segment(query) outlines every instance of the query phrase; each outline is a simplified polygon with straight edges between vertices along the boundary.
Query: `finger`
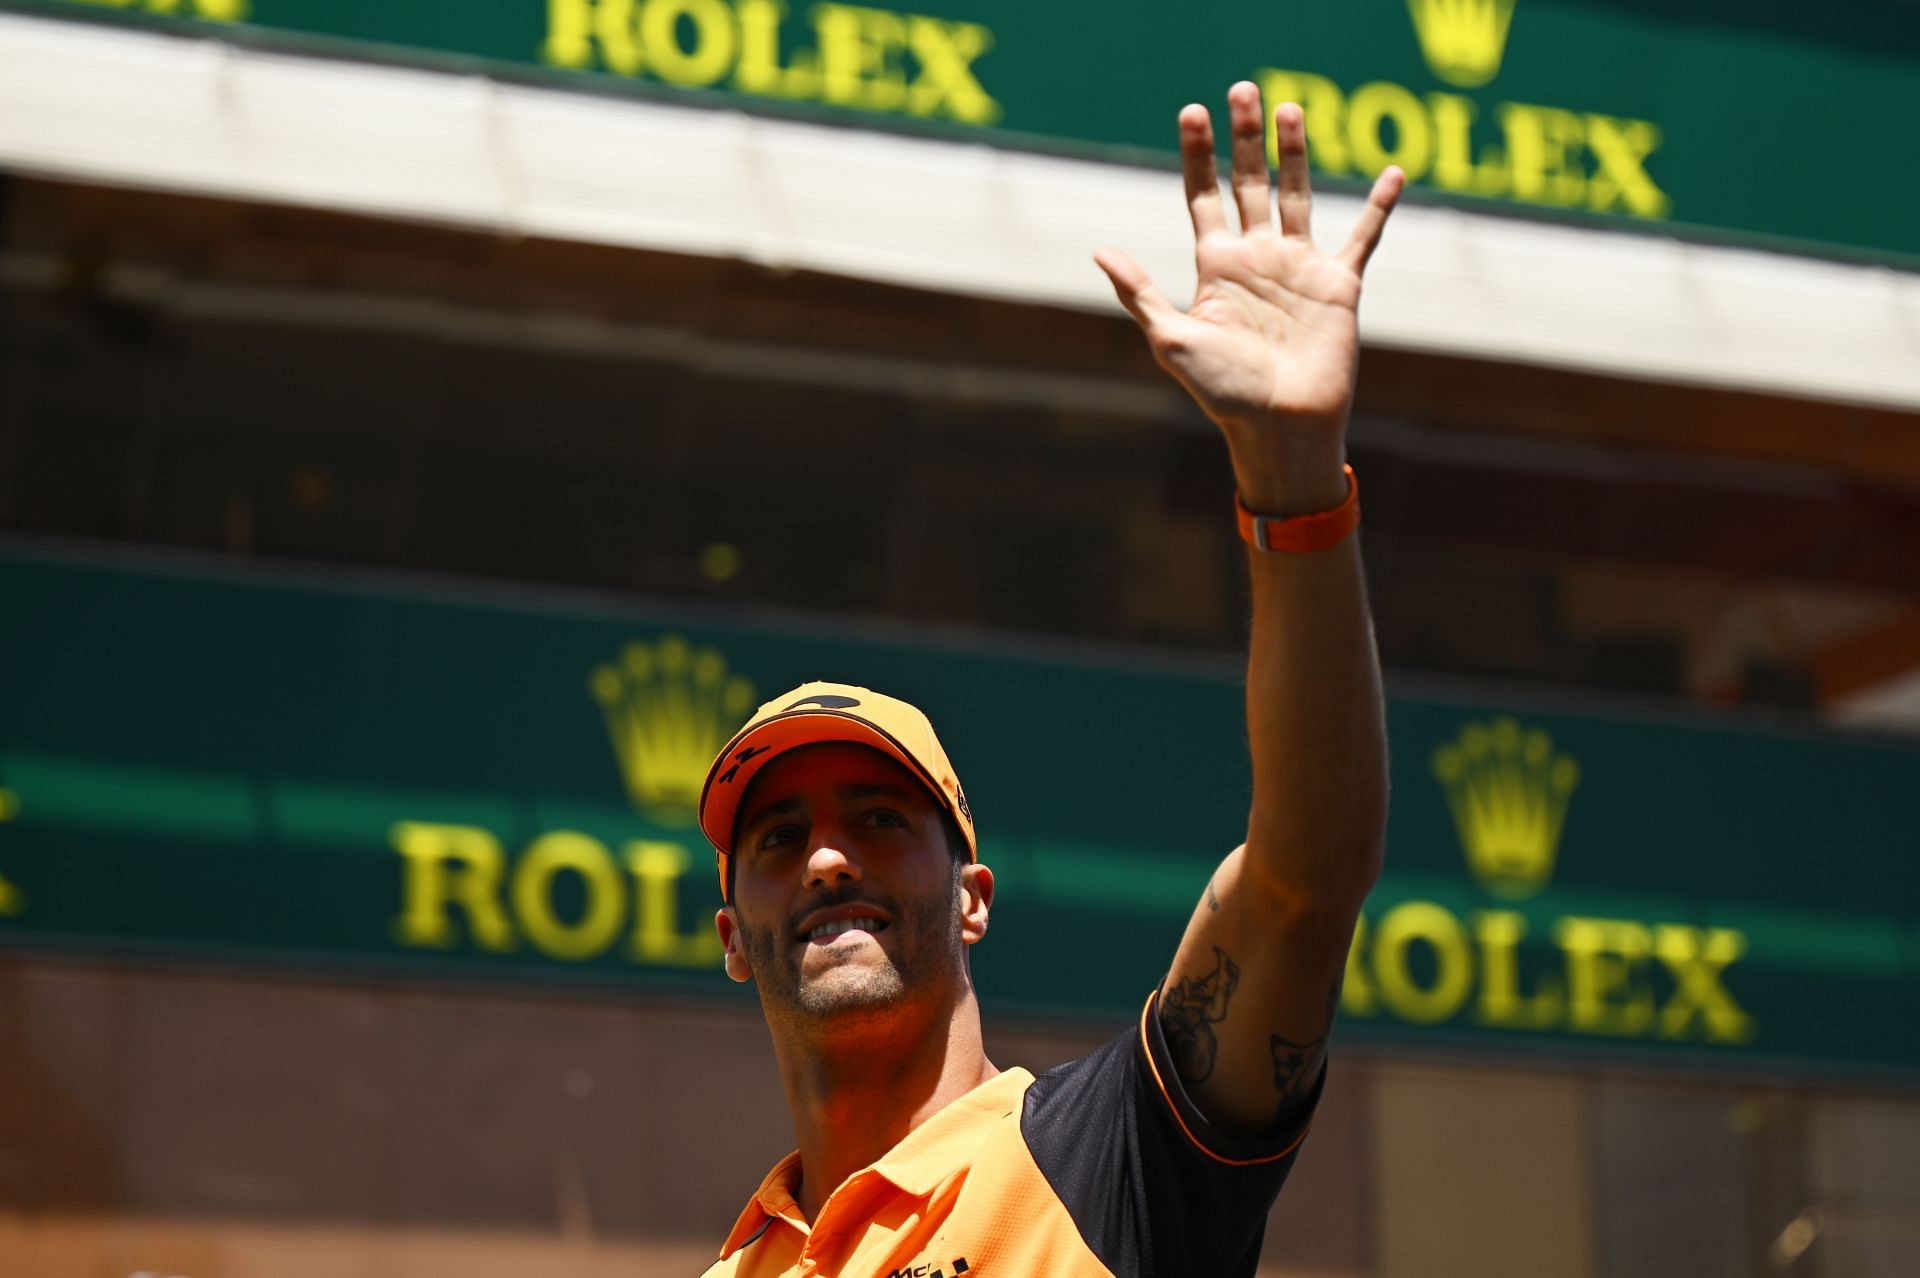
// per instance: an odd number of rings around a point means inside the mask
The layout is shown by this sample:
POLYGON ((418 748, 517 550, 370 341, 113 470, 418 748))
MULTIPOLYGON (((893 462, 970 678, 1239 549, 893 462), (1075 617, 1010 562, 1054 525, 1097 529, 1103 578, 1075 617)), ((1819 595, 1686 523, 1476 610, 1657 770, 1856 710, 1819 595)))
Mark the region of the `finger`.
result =
POLYGON ((1232 184, 1243 232, 1270 227, 1272 223, 1271 194, 1265 148, 1264 120, 1259 89, 1252 82, 1243 81, 1232 86, 1228 93, 1233 171, 1232 184))
POLYGON ((1192 104, 1182 109, 1178 117, 1185 187, 1196 239, 1225 232, 1226 227, 1215 161, 1214 139, 1210 115, 1204 106, 1192 104))
POLYGON ((1095 253, 1094 260, 1108 277, 1120 302, 1143 328, 1151 333, 1155 325, 1179 311, 1159 291, 1146 271, 1124 251, 1103 247, 1095 253))
POLYGON ((1304 115, 1300 105, 1289 102, 1278 105, 1274 115, 1278 154, 1278 208, 1283 235, 1311 241, 1311 196, 1304 115))
POLYGON ((1339 260, 1357 275, 1362 274, 1381 237, 1388 216, 1396 205, 1405 184, 1405 174, 1398 166, 1390 166, 1380 174, 1373 186, 1366 204, 1339 256, 1339 260))

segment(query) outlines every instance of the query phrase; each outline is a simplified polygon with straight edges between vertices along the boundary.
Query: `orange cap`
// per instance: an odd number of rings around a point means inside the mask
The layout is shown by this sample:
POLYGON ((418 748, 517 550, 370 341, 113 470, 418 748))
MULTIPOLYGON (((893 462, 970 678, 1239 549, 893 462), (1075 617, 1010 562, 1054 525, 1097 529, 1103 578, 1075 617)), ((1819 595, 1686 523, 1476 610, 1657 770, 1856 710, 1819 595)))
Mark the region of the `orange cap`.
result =
POLYGON ((951 764, 925 713, 908 703, 862 687, 828 682, 809 682, 762 705, 719 754, 709 769, 699 801, 699 826, 716 850, 719 876, 724 900, 734 827, 739 805, 754 776, 764 765, 788 750, 817 743, 846 742, 869 746, 897 760, 924 783, 952 817, 966 840, 971 860, 977 861, 977 842, 970 807, 951 764))

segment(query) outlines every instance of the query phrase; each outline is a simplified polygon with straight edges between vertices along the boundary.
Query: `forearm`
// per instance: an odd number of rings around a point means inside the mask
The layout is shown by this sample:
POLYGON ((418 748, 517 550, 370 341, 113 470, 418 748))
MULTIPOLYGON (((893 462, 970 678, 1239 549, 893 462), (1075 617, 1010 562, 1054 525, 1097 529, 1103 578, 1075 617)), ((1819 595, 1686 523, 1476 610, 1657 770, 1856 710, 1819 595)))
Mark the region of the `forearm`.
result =
MULTIPOLYGON (((1378 876, 1386 806, 1384 713, 1357 538, 1350 534, 1324 549, 1249 553, 1254 614, 1247 684, 1254 795, 1246 845, 1224 858, 1194 912, 1169 971, 1160 1014, 1189 1095, 1211 1121, 1231 1131, 1270 1131, 1280 1115, 1299 1115, 1320 1073, 1359 904, 1378 876)), ((1194 233, 1198 284, 1190 309, 1175 308, 1131 257, 1106 249, 1096 257, 1159 360, 1224 432, 1242 500, 1254 513, 1281 518, 1332 510, 1347 496, 1342 453, 1357 371, 1360 281, 1406 178, 1396 166, 1381 173, 1342 248, 1327 254, 1314 245, 1304 116, 1296 104, 1282 104, 1271 117, 1279 163, 1276 219, 1269 203, 1263 111, 1256 86, 1243 81, 1230 91, 1237 235, 1225 223, 1210 114, 1195 104, 1179 115, 1183 174, 1194 233)))
MULTIPOLYGON (((1247 683, 1248 723, 1254 798, 1247 832, 1249 869, 1278 892, 1315 907, 1355 908, 1378 876, 1387 804, 1384 705, 1357 533, 1326 550, 1268 554, 1249 548, 1253 612, 1247 683)), ((1331 509, 1346 495, 1338 430, 1316 430, 1301 443, 1278 444, 1229 428, 1229 441, 1243 501, 1259 514, 1291 515, 1331 509)))

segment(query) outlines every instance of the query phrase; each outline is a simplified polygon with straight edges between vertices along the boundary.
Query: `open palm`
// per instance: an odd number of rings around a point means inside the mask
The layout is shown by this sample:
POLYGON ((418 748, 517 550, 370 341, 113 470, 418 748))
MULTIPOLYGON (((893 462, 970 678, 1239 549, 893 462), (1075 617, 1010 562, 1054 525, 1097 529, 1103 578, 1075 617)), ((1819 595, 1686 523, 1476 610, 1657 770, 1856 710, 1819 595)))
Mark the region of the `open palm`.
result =
POLYGON ((1123 252, 1105 248, 1095 255, 1123 304, 1143 328, 1157 361, 1184 386, 1209 416, 1229 431, 1274 428, 1341 433, 1350 407, 1358 358, 1357 310, 1363 271, 1405 182, 1399 168, 1381 174, 1345 246, 1330 256, 1313 245, 1304 119, 1297 104, 1282 104, 1274 116, 1280 158, 1276 225, 1266 159, 1263 111, 1257 87, 1244 81, 1229 91, 1234 195, 1241 229, 1229 227, 1217 177, 1211 119, 1204 106, 1190 105, 1179 116, 1185 186, 1195 234, 1198 287, 1191 307, 1183 312, 1169 302, 1137 263, 1123 252))

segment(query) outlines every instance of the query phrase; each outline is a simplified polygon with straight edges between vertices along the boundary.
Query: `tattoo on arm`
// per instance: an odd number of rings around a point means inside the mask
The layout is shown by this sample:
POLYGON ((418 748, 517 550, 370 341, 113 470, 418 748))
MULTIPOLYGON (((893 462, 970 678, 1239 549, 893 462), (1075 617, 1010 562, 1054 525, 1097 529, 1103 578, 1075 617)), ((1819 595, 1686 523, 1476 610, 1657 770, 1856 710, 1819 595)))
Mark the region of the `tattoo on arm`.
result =
POLYGON ((1216 965, 1208 975, 1184 979, 1163 994, 1158 1009, 1177 1072, 1185 1083, 1193 1086, 1205 1081, 1214 1070, 1218 1042, 1211 1026, 1225 1019, 1228 1001, 1237 986, 1240 970, 1225 951, 1215 946, 1216 965))
POLYGON ((1330 992, 1327 1007, 1327 1028, 1319 1037, 1303 1042, 1296 1042, 1278 1034, 1270 1034, 1270 1047, 1274 1068, 1274 1083, 1285 1105, 1304 1099, 1316 1080, 1320 1065, 1325 1058, 1333 1021, 1337 1012, 1341 983, 1337 977, 1330 992))
POLYGON ((1276 1033, 1269 1037, 1274 1070, 1274 1081, 1285 1105, 1305 1098, 1317 1077, 1319 1066, 1326 1054, 1327 1036, 1323 1035, 1306 1043, 1296 1043, 1276 1033))
POLYGON ((1211 877, 1206 885, 1205 900, 1210 912, 1217 912, 1219 908, 1219 903, 1211 877))

